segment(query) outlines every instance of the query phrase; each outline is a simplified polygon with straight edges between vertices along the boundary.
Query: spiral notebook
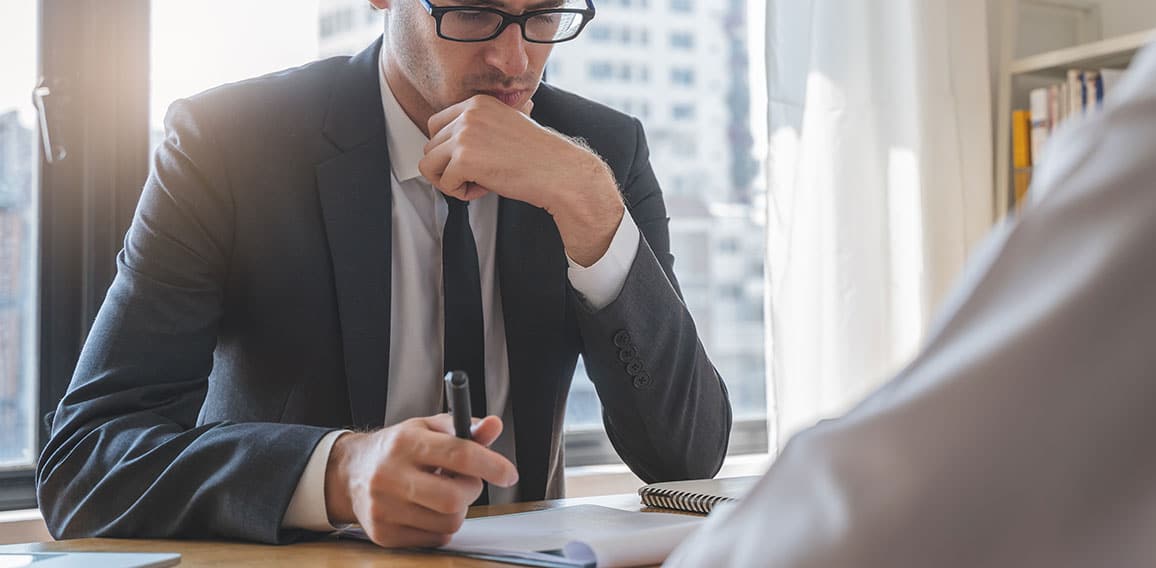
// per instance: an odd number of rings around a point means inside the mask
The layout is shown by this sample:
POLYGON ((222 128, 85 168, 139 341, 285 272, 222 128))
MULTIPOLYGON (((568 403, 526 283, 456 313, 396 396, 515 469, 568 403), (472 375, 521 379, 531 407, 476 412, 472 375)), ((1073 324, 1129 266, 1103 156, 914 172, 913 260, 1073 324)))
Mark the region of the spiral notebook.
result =
POLYGON ((717 503, 736 501, 752 489, 760 477, 756 476, 657 483, 640 487, 639 492, 642 502, 645 506, 690 512, 708 514, 717 503))

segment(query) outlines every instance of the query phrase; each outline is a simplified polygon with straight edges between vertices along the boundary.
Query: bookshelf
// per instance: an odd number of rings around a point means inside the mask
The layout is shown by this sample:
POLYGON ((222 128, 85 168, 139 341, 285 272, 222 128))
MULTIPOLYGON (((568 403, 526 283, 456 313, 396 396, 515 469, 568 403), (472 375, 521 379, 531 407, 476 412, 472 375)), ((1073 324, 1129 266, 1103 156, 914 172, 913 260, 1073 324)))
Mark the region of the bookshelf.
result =
MULTIPOLYGON (((1005 2, 1002 17, 1002 47, 997 110, 997 171, 994 219, 1003 219, 1011 207, 1012 151, 1011 141, 1012 111, 1017 108, 1025 108, 1027 94, 1032 88, 1063 79, 1069 69, 1123 69, 1128 67, 1136 53, 1149 43, 1156 40, 1156 29, 1152 29, 1105 39, 1090 41, 1070 47, 1045 52, 1021 58, 1014 58, 1021 21, 1018 2, 1005 2)), ((1080 8, 1089 11, 1090 17, 1098 17, 1093 7, 1080 8)))

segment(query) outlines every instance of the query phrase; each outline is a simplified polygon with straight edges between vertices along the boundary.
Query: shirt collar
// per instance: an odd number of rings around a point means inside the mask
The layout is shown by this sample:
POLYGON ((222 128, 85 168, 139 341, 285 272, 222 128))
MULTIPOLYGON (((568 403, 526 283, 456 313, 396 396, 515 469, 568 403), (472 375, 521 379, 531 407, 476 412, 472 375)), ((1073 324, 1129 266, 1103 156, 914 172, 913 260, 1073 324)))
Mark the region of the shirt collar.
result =
POLYGON ((408 181, 421 176, 418 165, 424 155, 424 148, 429 140, 401 107, 387 81, 385 71, 386 53, 383 47, 379 60, 379 77, 387 134, 387 141, 392 173, 399 183, 408 181))

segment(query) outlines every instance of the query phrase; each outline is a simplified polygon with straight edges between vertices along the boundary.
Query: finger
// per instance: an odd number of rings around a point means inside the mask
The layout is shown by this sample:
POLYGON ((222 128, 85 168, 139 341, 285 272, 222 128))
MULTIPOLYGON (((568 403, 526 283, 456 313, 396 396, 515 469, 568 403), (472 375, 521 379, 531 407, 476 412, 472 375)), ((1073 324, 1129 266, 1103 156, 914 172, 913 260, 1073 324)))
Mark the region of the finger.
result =
POLYGON ((431 129, 431 137, 429 142, 424 146, 423 151, 428 154, 433 149, 451 140, 458 129, 454 126, 457 122, 457 116, 453 121, 435 133, 431 129))
POLYGON ((420 441, 413 446, 413 458, 417 466, 438 468, 461 475, 480 478, 503 487, 508 487, 517 482, 518 474, 512 463, 500 454, 476 442, 459 439, 440 433, 427 431, 420 441))
POLYGON ((472 428, 472 438, 475 442, 484 446, 489 447, 499 436, 505 427, 499 417, 491 415, 475 424, 472 428))
POLYGON ((366 528, 366 532, 372 541, 382 547, 389 548, 440 547, 448 544, 451 538, 450 534, 430 532, 415 528, 396 524, 382 524, 370 528, 366 528))
POLYGON ((512 487, 518 480, 517 468, 506 458, 499 453, 476 442, 455 439, 451 439, 449 445, 440 451, 434 451, 424 457, 423 461, 457 475, 479 478, 502 487, 512 487))
POLYGON ((534 107, 534 103, 532 98, 527 100, 520 110, 522 113, 528 117, 531 116, 534 107))
POLYGON ((414 470, 406 475, 395 489, 394 493, 402 498, 405 502, 423 507, 440 514, 455 515, 464 515, 470 504, 476 500, 482 489, 481 479, 458 475, 451 476, 418 470, 414 470))
POLYGON ((454 534, 460 529, 468 510, 468 505, 460 510, 450 513, 441 513, 417 504, 411 503, 403 508, 399 515, 394 517, 403 525, 423 531, 439 534, 454 534))
POLYGON ((427 122, 427 126, 430 137, 433 138, 442 130, 473 104, 471 98, 451 106, 431 116, 427 122))
POLYGON ((467 202, 479 199, 490 193, 490 190, 480 184, 470 182, 465 183, 465 190, 462 199, 467 202))
POLYGON ((455 160, 451 159, 440 176, 439 183, 434 184, 437 189, 445 194, 458 199, 465 200, 468 194, 469 184, 475 181, 469 178, 466 167, 462 165, 461 160, 455 160))
POLYGON ((438 183, 433 186, 446 195, 460 200, 469 202, 481 198, 493 191, 469 178, 467 167, 459 160, 451 160, 439 177, 438 183))
POLYGON ((453 153, 454 147, 452 143, 435 146, 427 151, 418 164, 419 172, 435 187, 439 187, 442 178, 446 169, 453 158, 453 153))
MULTIPOLYGON (((471 417, 471 438, 478 443, 486 446, 499 436, 504 427, 501 419, 493 415, 483 418, 471 417), (484 443, 481 438, 493 438, 484 443)), ((451 413, 443 413, 435 416, 420 419, 425 427, 432 431, 450 435, 456 435, 451 413)))
POLYGON ((451 140, 434 148, 423 157, 418 163, 419 171, 435 189, 449 196, 465 201, 471 201, 481 198, 491 192, 488 188, 468 180, 462 180, 456 172, 463 171, 455 167, 452 179, 447 177, 447 171, 456 165, 453 154, 455 146, 451 140))
MULTIPOLYGON (((416 419, 429 430, 435 432, 451 435, 455 435, 455 430, 453 424, 452 413, 442 413, 434 416, 416 419)), ((474 418, 472 423, 476 423, 478 419, 474 418)))

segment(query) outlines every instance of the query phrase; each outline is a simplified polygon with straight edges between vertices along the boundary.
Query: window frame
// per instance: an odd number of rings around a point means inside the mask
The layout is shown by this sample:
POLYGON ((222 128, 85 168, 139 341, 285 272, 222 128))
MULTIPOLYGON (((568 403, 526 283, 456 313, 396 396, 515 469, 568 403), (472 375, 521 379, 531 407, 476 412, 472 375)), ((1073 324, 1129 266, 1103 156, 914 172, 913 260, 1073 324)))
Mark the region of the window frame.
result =
MULTIPOLYGON (((115 261, 148 172, 149 54, 150 0, 80 0, 69 2, 37 1, 37 68, 41 86, 48 87, 43 118, 52 147, 66 153, 61 159, 47 160, 42 132, 37 132, 38 187, 33 189, 39 204, 39 222, 37 334, 39 349, 37 406, 34 410, 37 454, 43 451, 48 436, 43 416, 54 409, 66 391, 86 336, 116 271, 115 261)), ((0 511, 36 507, 34 466, 0 472, 0 511)))

